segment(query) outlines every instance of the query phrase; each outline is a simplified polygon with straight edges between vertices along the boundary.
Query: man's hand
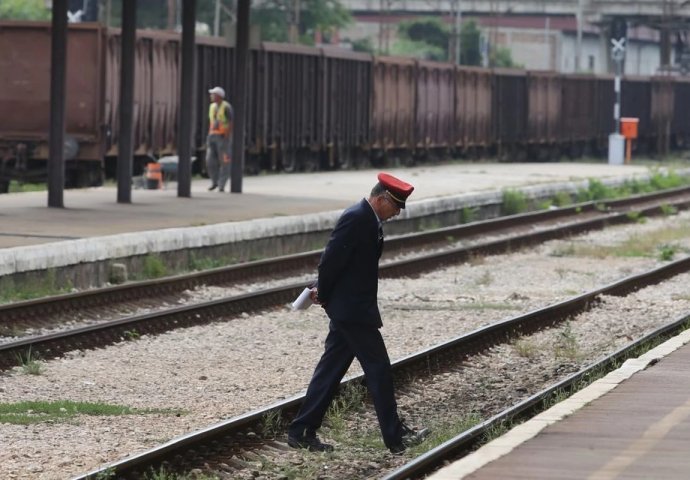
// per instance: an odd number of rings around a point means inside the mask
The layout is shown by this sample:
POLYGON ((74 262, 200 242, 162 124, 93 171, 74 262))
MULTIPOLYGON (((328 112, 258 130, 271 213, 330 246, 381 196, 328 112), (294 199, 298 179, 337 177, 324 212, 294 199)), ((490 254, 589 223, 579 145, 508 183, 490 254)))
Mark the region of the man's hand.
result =
POLYGON ((314 287, 310 289, 310 297, 313 303, 315 304, 322 305, 322 304, 319 299, 318 295, 318 291, 317 287, 314 287))

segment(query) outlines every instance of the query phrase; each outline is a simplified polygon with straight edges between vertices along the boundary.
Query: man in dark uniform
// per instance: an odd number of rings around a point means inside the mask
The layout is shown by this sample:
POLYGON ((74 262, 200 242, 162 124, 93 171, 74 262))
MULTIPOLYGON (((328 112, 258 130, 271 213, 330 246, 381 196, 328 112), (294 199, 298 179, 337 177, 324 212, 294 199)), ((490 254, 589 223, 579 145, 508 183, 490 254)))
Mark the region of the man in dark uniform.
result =
POLYGON ((383 222, 399 214, 414 187, 386 173, 381 173, 369 197, 346 209, 337 222, 319 263, 317 286, 311 290, 312 300, 324 308, 330 320, 328 335, 325 342, 325 350, 316 368, 308 388, 304 402, 298 414, 288 428, 288 445, 297 448, 304 448, 314 451, 332 451, 333 447, 320 441, 316 434, 341 381, 355 357, 361 364, 374 405, 385 445, 394 453, 400 453, 410 446, 420 443, 428 433, 427 429, 417 432, 406 426, 398 416, 390 361, 380 330, 382 323, 377 303, 378 265, 383 246, 383 222))

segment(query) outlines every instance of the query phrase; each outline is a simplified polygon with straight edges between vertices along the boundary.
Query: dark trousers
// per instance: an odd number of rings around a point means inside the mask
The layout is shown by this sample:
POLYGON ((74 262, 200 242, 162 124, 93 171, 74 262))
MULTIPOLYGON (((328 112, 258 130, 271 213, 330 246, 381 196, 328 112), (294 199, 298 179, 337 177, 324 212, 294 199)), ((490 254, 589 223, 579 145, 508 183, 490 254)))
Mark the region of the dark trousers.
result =
POLYGON ((298 414, 289 427, 289 434, 297 436, 314 433, 321 425, 327 410, 336 393, 340 382, 355 358, 359 361, 365 374, 367 386, 372 397, 384 442, 388 448, 401 442, 401 428, 394 396, 393 380, 390 362, 383 339, 378 328, 359 324, 335 324, 331 322, 329 326, 329 333, 325 342, 325 350, 316 367, 308 388, 304 402, 298 414))

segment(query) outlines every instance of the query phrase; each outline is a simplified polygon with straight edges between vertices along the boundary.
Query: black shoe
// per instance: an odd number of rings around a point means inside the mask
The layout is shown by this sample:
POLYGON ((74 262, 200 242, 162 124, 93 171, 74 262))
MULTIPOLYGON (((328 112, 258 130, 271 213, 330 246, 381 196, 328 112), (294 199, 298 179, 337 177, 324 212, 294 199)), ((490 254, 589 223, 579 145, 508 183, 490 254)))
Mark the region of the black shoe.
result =
POLYGON ((335 449, 331 444, 322 443, 316 435, 311 436, 309 435, 300 437, 288 435, 288 446, 295 448, 308 449, 309 451, 316 452, 331 452, 335 449))
POLYGON ((224 192, 224 188, 220 188, 219 191, 219 193, 223 193, 224 192))
POLYGON ((416 431, 412 429, 403 423, 401 425, 402 434, 400 443, 394 445, 389 448, 392 453, 399 454, 403 453, 406 449, 418 445, 423 442, 426 437, 430 434, 430 430, 426 428, 416 431))
POLYGON ((208 188, 208 191, 212 191, 216 189, 218 185, 214 184, 212 185, 208 188))

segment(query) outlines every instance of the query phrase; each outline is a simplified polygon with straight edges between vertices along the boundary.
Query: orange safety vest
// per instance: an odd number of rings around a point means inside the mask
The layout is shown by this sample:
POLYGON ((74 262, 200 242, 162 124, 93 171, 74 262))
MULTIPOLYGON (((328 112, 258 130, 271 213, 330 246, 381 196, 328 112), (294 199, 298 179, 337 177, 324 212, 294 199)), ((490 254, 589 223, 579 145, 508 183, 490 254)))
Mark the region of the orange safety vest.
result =
POLYGON ((209 134, 214 134, 225 135, 230 133, 230 121, 227 117, 227 113, 231 108, 230 104, 226 101, 222 101, 219 108, 218 103, 212 102, 209 108, 209 134))

